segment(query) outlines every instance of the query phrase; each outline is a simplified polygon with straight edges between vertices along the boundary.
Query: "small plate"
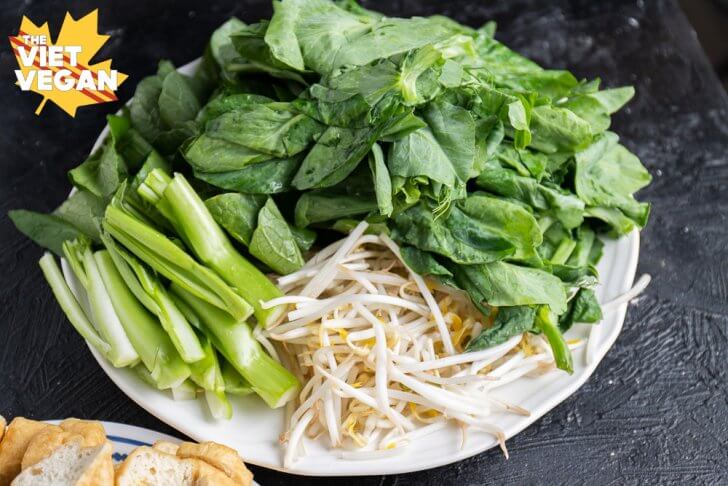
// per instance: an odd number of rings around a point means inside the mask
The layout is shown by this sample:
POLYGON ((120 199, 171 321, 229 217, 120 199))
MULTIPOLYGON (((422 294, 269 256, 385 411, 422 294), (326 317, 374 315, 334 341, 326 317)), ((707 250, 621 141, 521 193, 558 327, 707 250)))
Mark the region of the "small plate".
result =
MULTIPOLYGON (((283 431, 283 411, 270 409, 257 397, 231 398, 234 410, 231 421, 214 421, 202 401, 174 401, 169 393, 161 392, 144 383, 131 370, 114 368, 92 347, 92 353, 104 371, 128 397, 162 421, 198 441, 215 441, 236 448, 244 460, 249 463, 293 474, 327 476, 379 475, 404 473, 428 469, 456 462, 478 454, 497 445, 493 436, 469 430, 465 444, 461 446, 461 432, 452 425, 409 445, 401 454, 372 460, 354 460, 341 458, 338 451, 329 449, 322 440, 306 442, 306 454, 288 470, 282 466, 282 450, 277 439, 283 431)), ((592 359, 587 363, 584 347, 574 352, 574 371, 572 375, 556 370, 535 378, 523 378, 498 389, 498 395, 530 411, 530 416, 508 415, 494 415, 494 420, 510 439, 577 391, 592 374, 621 331, 627 308, 627 303, 604 311, 604 320, 597 326, 577 324, 566 334, 568 339, 587 338, 592 329, 591 339, 592 359)), ((597 265, 601 282, 596 291, 599 302, 606 302, 632 288, 639 256, 639 233, 635 231, 620 239, 605 241, 602 261, 597 265)), ((82 289, 74 279, 67 264, 63 262, 64 272, 71 288, 83 305, 85 300, 82 289)), ((193 74, 199 59, 178 69, 185 74, 193 74)), ((105 129, 100 135, 94 149, 100 146, 109 129, 105 129)))

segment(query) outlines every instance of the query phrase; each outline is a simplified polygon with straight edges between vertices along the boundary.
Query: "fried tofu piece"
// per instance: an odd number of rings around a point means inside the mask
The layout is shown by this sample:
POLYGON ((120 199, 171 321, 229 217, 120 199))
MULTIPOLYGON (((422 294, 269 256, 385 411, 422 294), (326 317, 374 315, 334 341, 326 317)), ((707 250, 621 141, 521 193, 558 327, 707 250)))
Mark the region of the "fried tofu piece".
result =
POLYGON ((83 447, 92 447, 102 445, 106 443, 106 433, 102 423, 98 421, 81 420, 74 418, 70 418, 63 421, 59 424, 59 427, 68 433, 80 435, 83 439, 83 447))
POLYGON ((167 454, 176 455, 179 448, 178 444, 163 440, 159 440, 154 443, 152 447, 157 450, 167 453, 167 454))
POLYGON ((77 434, 71 433, 64 430, 60 427, 55 425, 49 425, 36 433, 29 442, 21 462, 21 471, 31 467, 52 454, 58 448, 63 445, 76 441, 83 445, 83 437, 77 434))
POLYGON ((196 443, 184 442, 179 445, 177 452, 177 456, 183 458, 194 458, 205 462, 224 472, 235 484, 247 486, 252 484, 252 474, 247 468, 238 454, 235 450, 223 445, 211 442, 196 443))
POLYGON ((114 486, 114 471, 112 457, 112 445, 108 442, 95 447, 81 447, 82 440, 81 436, 76 435, 77 439, 69 443, 59 446, 52 454, 31 467, 27 468, 13 480, 12 486, 114 486))
POLYGON ((11 482, 21 471, 22 460, 28 446, 33 437, 39 432, 44 429, 51 426, 42 422, 26 419, 22 417, 15 417, 8 426, 3 439, 0 443, 0 486, 8 486, 11 482))
POLYGON ((206 462, 196 459, 183 459, 177 456, 166 453, 156 448, 142 446, 134 450, 126 459, 116 471, 116 486, 125 486, 151 485, 160 486, 197 486, 204 485, 227 486, 239 486, 223 472, 206 462))

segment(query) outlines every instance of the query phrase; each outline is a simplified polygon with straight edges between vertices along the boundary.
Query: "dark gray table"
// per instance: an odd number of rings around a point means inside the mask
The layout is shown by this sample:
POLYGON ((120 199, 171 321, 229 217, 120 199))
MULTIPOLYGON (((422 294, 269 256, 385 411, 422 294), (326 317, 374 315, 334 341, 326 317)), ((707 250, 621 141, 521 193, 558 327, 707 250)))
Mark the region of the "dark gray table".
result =
MULTIPOLYGON (((355 479, 356 484, 443 484, 528 483, 533 484, 728 483, 728 165, 728 99, 707 62, 694 33, 674 1, 478 1, 393 0, 365 3, 392 14, 407 15, 442 13, 474 26, 494 18, 500 25, 498 37, 547 66, 572 69, 579 77, 601 76, 607 86, 635 84, 638 96, 614 121, 625 144, 642 158, 655 180, 641 195, 653 203, 653 217, 643 236, 639 272, 649 272, 655 279, 643 297, 630 307, 622 335, 588 383, 573 396, 509 442, 510 461, 495 449, 457 464, 417 474, 355 479)), ((7 45, 0 52, 1 99, 0 166, 0 413, 9 416, 21 415, 39 418, 85 417, 129 423, 174 433, 125 397, 102 372, 54 302, 36 264, 41 251, 15 232, 6 216, 7 209, 24 208, 46 211, 56 206, 70 190, 64 173, 84 158, 104 123, 104 116, 119 106, 83 107, 73 120, 49 103, 39 118, 33 114, 39 98, 13 88, 14 59, 7 45)), ((121 91, 121 100, 128 100, 135 84, 165 57, 180 65, 198 56, 213 28, 233 14, 249 22, 271 14, 268 0, 129 2, 103 2, 100 11, 101 30, 113 35, 101 56, 112 57, 117 68, 132 75, 121 91)), ((39 22, 49 20, 55 34, 70 2, 40 0, 29 2, 4 2, 0 9, 3 35, 16 33, 22 13, 39 22)), ((253 468, 261 484, 337 484, 337 479, 314 480, 253 468)), ((72 13, 77 17, 97 6, 96 1, 73 1, 72 13)))

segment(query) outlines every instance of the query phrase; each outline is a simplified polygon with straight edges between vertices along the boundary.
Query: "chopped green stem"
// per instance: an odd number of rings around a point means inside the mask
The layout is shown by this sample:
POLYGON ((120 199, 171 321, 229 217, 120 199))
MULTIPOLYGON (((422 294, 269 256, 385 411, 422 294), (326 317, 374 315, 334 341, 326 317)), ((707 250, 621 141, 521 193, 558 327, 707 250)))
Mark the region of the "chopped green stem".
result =
POLYGON ((160 279, 155 275, 135 257, 119 247, 108 234, 103 234, 102 238, 115 265, 126 284, 138 300, 151 312, 156 315, 165 330, 169 335, 173 343, 184 360, 189 363, 195 362, 204 358, 205 354, 193 329, 185 317, 168 294, 160 279))
POLYGON ((172 388, 178 386, 190 376, 190 367, 183 361, 169 337, 159 323, 136 298, 126 285, 115 265, 108 251, 101 251, 96 254, 100 274, 109 292, 115 310, 129 338, 144 364, 149 371, 158 388, 163 389, 172 388))
POLYGON ((199 317, 214 345, 231 365, 250 383, 253 390, 272 408, 278 408, 293 398, 298 389, 298 383, 295 377, 279 363, 265 353, 261 346, 255 339, 249 326, 244 322, 237 321, 222 311, 196 297, 173 283, 172 291, 188 304, 199 317))
POLYGON ((573 362, 571 352, 562 334, 559 329, 557 320, 548 307, 544 305, 539 307, 536 318, 536 325, 545 335, 552 349, 557 367, 571 374, 573 373, 573 362))
POLYGON ((138 362, 139 356, 129 339, 112 303, 111 294, 113 290, 106 287, 99 270, 95 256, 88 246, 83 253, 82 261, 87 281, 86 290, 88 297, 93 322, 102 338, 112 347, 107 356, 110 362, 116 367, 122 367, 134 365, 138 362))
POLYGON ((177 401, 194 400, 197 395, 197 388, 194 383, 189 380, 186 380, 179 385, 171 388, 172 395, 174 400, 177 401))
POLYGON ((177 231, 202 262, 214 270, 253 306, 256 319, 267 326, 276 321, 285 310, 281 308, 263 309, 260 303, 282 295, 279 289, 259 270, 236 251, 222 229, 215 221, 203 201, 181 174, 177 174, 171 179, 162 170, 153 170, 140 188, 139 194, 154 204, 170 221, 177 231))
POLYGON ((219 420, 224 419, 229 421, 232 417, 232 407, 224 391, 220 390, 215 391, 205 390, 205 397, 211 414, 214 419, 219 420))
POLYGON ((209 303, 226 311, 238 319, 246 319, 251 313, 253 308, 210 269, 200 264, 166 236, 115 207, 108 206, 104 223, 104 229, 136 256, 167 278, 209 303))
POLYGON ((55 259, 51 253, 46 252, 40 260, 39 264, 46 279, 50 286, 53 293, 61 308, 73 326, 82 337, 103 355, 106 357, 110 350, 110 346, 99 336, 68 286, 55 259))
POLYGON ((565 239, 561 241, 550 260, 551 264, 558 264, 560 265, 565 264, 571 254, 576 246, 576 241, 569 238, 565 238, 565 239))
POLYGON ((219 362, 215 351, 208 337, 201 335, 200 340, 204 354, 204 358, 194 363, 190 363, 191 374, 190 379, 205 390, 224 390, 224 382, 219 362))
POLYGON ((230 394, 241 396, 250 395, 253 391, 251 385, 243 378, 227 360, 223 360, 221 365, 223 380, 224 378, 225 391, 230 394))

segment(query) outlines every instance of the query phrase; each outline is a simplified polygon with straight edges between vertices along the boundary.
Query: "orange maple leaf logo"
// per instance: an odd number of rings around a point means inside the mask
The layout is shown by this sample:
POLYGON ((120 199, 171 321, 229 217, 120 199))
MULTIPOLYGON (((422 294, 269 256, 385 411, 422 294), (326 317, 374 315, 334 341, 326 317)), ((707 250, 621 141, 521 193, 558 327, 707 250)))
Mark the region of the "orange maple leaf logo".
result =
POLYGON ((127 79, 127 75, 112 69, 110 59, 94 64, 90 63, 92 58, 111 36, 98 34, 98 9, 77 20, 73 19, 67 12, 56 41, 52 43, 48 22, 38 26, 24 16, 17 36, 8 37, 20 69, 16 71, 17 83, 23 91, 32 91, 42 95, 43 99, 36 110, 36 114, 40 113, 49 99, 73 117, 78 107, 94 104, 117 101, 115 91, 122 82, 127 79))

